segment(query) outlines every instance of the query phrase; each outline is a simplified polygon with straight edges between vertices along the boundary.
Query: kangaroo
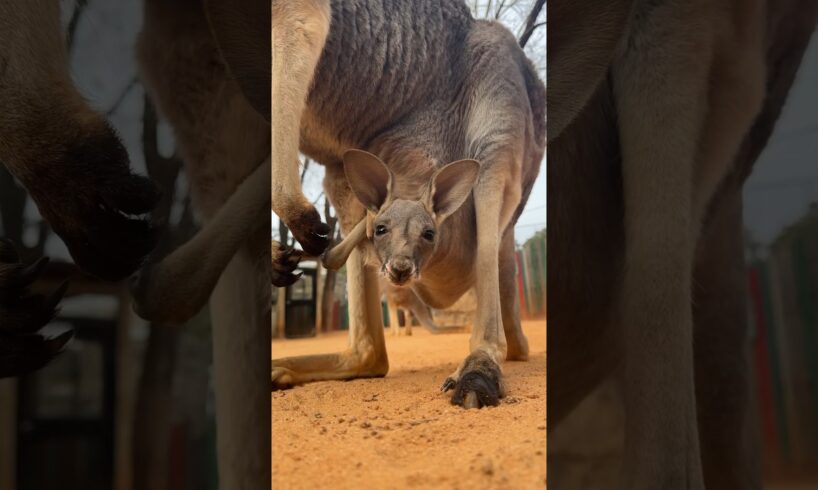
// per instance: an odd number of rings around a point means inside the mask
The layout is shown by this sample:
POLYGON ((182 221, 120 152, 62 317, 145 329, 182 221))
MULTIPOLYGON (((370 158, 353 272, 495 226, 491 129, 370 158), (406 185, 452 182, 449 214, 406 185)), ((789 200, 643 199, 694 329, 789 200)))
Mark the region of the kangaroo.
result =
POLYGON ((816 22, 818 8, 810 2, 691 2, 626 0, 611 2, 550 2, 548 14, 554 28, 549 31, 549 239, 549 429, 554 427, 601 379, 616 372, 621 377, 625 409, 624 488, 760 488, 758 448, 749 409, 751 405, 741 215, 741 185, 771 133, 816 22))
MULTIPOLYGON (((59 2, 51 0, 34 0, 25 2, 1 2, 0 11, 0 161, 26 189, 43 217, 67 246, 72 258, 82 270, 104 279, 113 281, 125 278, 140 266, 155 244, 155 234, 149 222, 150 212, 158 200, 158 192, 149 179, 132 174, 127 154, 116 133, 102 115, 91 109, 74 86, 69 73, 66 45, 61 31, 59 2)), ((21 263, 13 243, 5 240, 0 243, 0 377, 26 374, 42 366, 59 352, 71 336, 70 332, 48 340, 37 332, 54 317, 56 307, 66 290, 64 285, 47 297, 29 294, 28 287, 43 272, 47 261, 43 259, 28 266, 21 263)))
POLYGON ((272 385, 277 388, 310 381, 386 375, 388 368, 378 290, 378 271, 397 287, 410 287, 426 304, 439 309, 453 303, 468 289, 475 285, 478 307, 468 355, 442 386, 453 391, 452 403, 468 407, 494 405, 503 394, 501 360, 527 360, 529 346, 520 326, 516 289, 513 228, 534 183, 544 151, 545 91, 532 66, 508 30, 497 23, 473 19, 466 5, 460 0, 393 1, 387 10, 381 2, 368 0, 273 2, 273 101, 298 110, 279 120, 273 113, 273 201, 292 197, 281 188, 292 189, 293 160, 289 153, 297 149, 326 166, 325 189, 338 214, 345 240, 329 254, 325 263, 347 259, 350 314, 350 347, 342 353, 272 360, 272 385))
POLYGON ((433 318, 431 308, 421 300, 411 288, 394 286, 383 275, 379 282, 380 289, 386 298, 388 308, 390 327, 393 336, 400 335, 400 328, 398 311, 404 311, 404 333, 408 336, 412 335, 412 322, 410 314, 425 328, 432 334, 437 334, 449 331, 460 331, 460 328, 444 327, 436 325, 433 318))

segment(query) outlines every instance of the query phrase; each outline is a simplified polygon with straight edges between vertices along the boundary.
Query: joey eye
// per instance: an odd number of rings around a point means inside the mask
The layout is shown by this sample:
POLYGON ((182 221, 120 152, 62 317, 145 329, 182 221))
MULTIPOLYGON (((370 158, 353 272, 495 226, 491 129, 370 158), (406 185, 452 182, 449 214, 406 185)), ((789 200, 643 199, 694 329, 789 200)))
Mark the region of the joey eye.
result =
POLYGON ((388 230, 387 230, 386 226, 381 224, 382 225, 377 225, 375 228, 375 234, 376 236, 380 236, 386 234, 388 230))
POLYGON ((433 241, 435 237, 435 231, 431 229, 428 229, 423 232, 423 238, 428 241, 433 241))

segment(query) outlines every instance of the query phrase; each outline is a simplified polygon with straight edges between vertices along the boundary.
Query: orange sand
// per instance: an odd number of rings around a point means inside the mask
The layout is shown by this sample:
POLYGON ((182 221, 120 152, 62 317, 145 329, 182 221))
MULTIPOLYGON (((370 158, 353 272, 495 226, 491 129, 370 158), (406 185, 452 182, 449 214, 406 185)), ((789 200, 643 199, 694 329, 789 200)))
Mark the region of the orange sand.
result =
MULTIPOLYGON (((468 333, 432 336, 420 327, 414 328, 412 337, 393 337, 385 331, 391 371, 385 378, 356 380, 348 382, 320 382, 272 393, 272 461, 274 489, 389 489, 412 488, 479 489, 532 489, 545 487, 546 465, 545 448, 546 444, 545 321, 523 323, 531 348, 530 362, 505 362, 507 394, 500 406, 466 411, 449 403, 449 395, 440 392, 439 387, 447 375, 451 374, 468 352, 468 333)), ((346 332, 337 332, 317 338, 273 341, 273 357, 341 351, 346 345, 346 332)))

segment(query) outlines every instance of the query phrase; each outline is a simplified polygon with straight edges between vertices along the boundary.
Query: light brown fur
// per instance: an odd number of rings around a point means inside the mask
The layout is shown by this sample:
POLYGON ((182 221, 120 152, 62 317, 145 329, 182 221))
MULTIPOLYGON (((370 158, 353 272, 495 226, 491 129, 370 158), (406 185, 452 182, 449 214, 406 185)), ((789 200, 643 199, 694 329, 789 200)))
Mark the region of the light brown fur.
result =
MULTIPOLYGON (((562 92, 549 94, 549 134, 550 187, 549 220, 549 415, 552 427, 601 379, 621 366, 626 414, 624 488, 703 488, 706 480, 710 488, 750 488, 759 486, 747 406, 749 402, 740 235, 740 180, 735 176, 746 172, 769 134, 749 133, 754 123, 770 129, 792 76, 771 69, 780 61, 771 48, 777 42, 765 21, 783 12, 761 2, 633 2, 619 7, 598 37, 582 27, 566 27, 566 33, 585 37, 549 42, 549 72, 562 92), (560 78, 562 72, 590 78, 573 93, 560 78), (693 276, 702 288, 693 309, 693 276), (741 146, 757 148, 752 158, 741 146), (609 237, 606 241, 590 238, 596 233, 609 237)), ((557 2, 549 16, 555 26, 599 23, 595 2, 557 2)), ((816 9, 802 12, 810 19, 800 32, 812 32, 816 9)), ((800 58, 805 44, 803 37, 787 46, 800 58)))

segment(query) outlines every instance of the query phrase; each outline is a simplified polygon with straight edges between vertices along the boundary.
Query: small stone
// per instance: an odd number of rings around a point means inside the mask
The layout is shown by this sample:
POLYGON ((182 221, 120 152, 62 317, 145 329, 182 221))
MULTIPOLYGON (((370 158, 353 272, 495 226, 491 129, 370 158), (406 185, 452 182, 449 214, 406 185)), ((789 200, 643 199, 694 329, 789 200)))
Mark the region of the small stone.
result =
POLYGON ((482 472, 486 475, 491 475, 494 473, 493 464, 491 460, 488 460, 481 468, 482 472))
POLYGON ((540 430, 545 430, 546 428, 546 426, 545 425, 544 425, 537 426, 537 429, 540 430))
POLYGON ((365 421, 360 424, 360 427, 365 429, 371 427, 371 423, 367 421, 365 421))

